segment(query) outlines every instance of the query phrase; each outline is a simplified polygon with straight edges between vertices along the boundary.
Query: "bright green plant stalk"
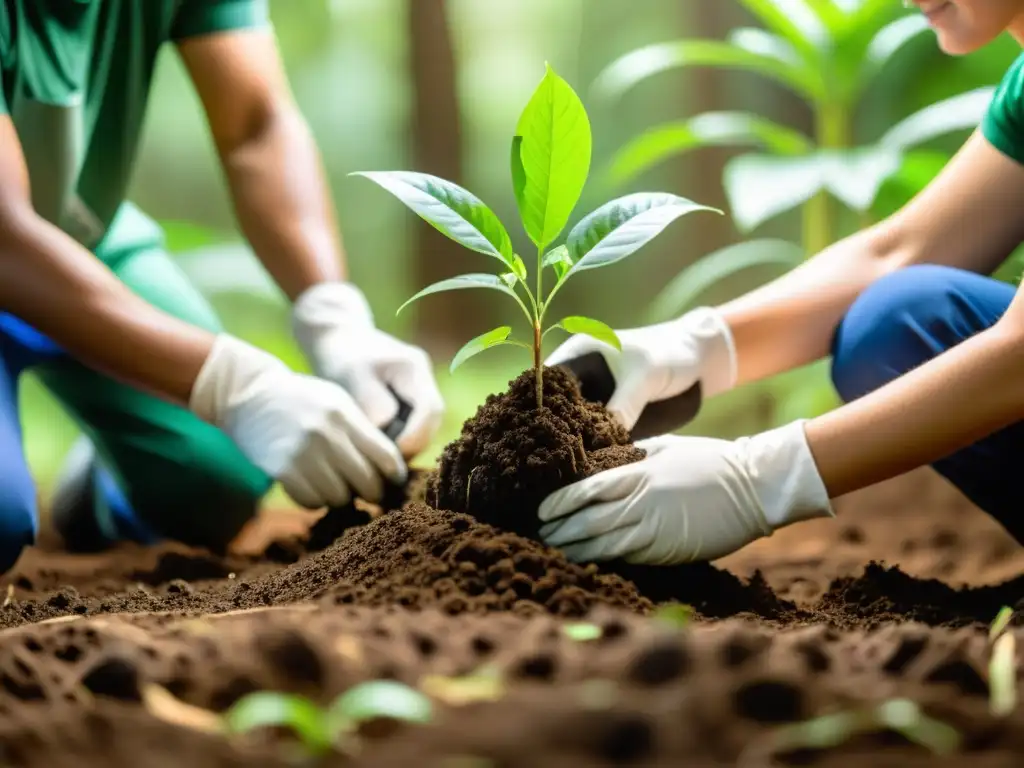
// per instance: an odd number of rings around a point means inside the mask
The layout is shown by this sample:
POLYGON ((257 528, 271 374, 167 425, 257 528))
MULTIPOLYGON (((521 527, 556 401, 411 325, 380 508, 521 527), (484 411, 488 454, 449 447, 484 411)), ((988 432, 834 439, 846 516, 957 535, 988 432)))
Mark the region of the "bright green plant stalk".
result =
POLYGON ((613 159, 609 179, 620 184, 667 158, 706 146, 750 146, 757 151, 734 158, 724 169, 724 182, 732 213, 739 227, 746 232, 791 209, 802 208, 804 254, 812 256, 839 238, 829 197, 834 197, 867 220, 883 183, 919 186, 920 144, 950 131, 972 128, 978 124, 993 89, 983 88, 940 101, 911 116, 871 144, 856 147, 852 127, 853 116, 864 94, 896 55, 929 27, 921 14, 910 14, 893 0, 737 0, 762 23, 762 28, 738 28, 724 41, 691 39, 648 46, 620 57, 600 74, 594 90, 606 100, 615 98, 650 77, 678 67, 705 66, 742 69, 784 85, 806 101, 814 114, 814 136, 808 137, 796 129, 747 112, 712 112, 653 128, 626 145, 613 159))
POLYGON ((532 333, 529 343, 512 337, 512 326, 500 326, 470 340, 455 355, 449 367, 452 371, 476 354, 499 345, 515 345, 530 351, 535 374, 537 408, 543 407, 542 343, 548 333, 557 328, 572 334, 585 333, 615 348, 621 348, 615 332, 601 320, 571 315, 551 324, 545 322, 554 298, 570 278, 582 272, 614 264, 634 253, 679 217, 697 210, 723 212, 668 193, 634 193, 602 205, 571 228, 564 243, 555 246, 582 194, 590 170, 592 139, 588 114, 574 90, 549 67, 520 116, 511 145, 511 171, 513 190, 525 232, 536 249, 536 272, 532 290, 525 261, 513 249, 511 238, 502 222, 479 198, 456 184, 434 176, 404 171, 359 173, 380 185, 440 232, 461 245, 498 261, 502 268, 498 274, 474 273, 450 278, 428 286, 404 303, 398 311, 426 295, 476 287, 498 291, 513 299, 522 312, 532 333), (551 269, 555 280, 545 296, 544 270, 551 269))

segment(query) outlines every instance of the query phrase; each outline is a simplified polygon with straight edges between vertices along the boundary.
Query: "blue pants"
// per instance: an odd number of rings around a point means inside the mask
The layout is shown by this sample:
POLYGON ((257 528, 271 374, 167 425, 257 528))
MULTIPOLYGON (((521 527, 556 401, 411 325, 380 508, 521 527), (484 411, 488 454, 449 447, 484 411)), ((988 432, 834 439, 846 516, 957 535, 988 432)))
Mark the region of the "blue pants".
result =
MULTIPOLYGON (((933 265, 921 265, 903 269, 877 281, 856 300, 842 321, 834 336, 832 378, 839 395, 847 402, 863 396, 995 324, 1006 311, 1015 295, 1014 286, 969 272, 933 265)), ((1016 477, 1024 451, 1024 422, 1012 425, 935 463, 932 467, 955 486, 976 505, 993 517, 1019 541, 1024 542, 1024 516, 1021 512, 1021 494, 1016 477)))

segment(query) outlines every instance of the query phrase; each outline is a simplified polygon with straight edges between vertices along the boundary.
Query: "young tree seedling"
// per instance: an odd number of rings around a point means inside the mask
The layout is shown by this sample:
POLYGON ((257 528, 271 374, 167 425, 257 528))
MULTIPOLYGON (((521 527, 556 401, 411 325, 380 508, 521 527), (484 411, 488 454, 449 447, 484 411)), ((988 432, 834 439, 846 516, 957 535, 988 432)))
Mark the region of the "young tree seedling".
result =
POLYGON ((592 138, 588 114, 574 89, 547 64, 546 73, 521 114, 511 146, 511 173, 513 190, 524 229, 536 250, 535 279, 531 287, 526 262, 514 249, 509 233, 497 215, 473 194, 454 183, 428 174, 404 171, 355 173, 377 183, 443 234, 467 248, 498 260, 501 266, 499 273, 472 273, 443 280, 424 288, 402 305, 398 311, 421 298, 439 292, 473 288, 496 290, 509 296, 518 304, 532 331, 529 342, 512 337, 512 326, 500 326, 472 339, 457 352, 450 364, 451 372, 479 352, 501 345, 515 345, 531 351, 535 373, 537 407, 543 405, 542 341, 549 331, 559 328, 571 334, 583 333, 621 350, 617 336, 608 325, 596 319, 575 315, 547 324, 547 314, 553 300, 569 279, 584 271, 615 264, 638 250, 681 216, 699 210, 723 213, 669 193, 635 193, 606 203, 582 219, 570 231, 564 243, 553 247, 565 228, 585 186, 590 169, 592 138), (552 270, 555 279, 545 295, 545 269, 552 270))
POLYGON ((266 691, 253 693, 240 699, 225 715, 225 721, 230 732, 241 733, 264 727, 287 727, 295 733, 307 753, 321 756, 336 746, 351 747, 345 740, 350 739, 361 723, 380 718, 386 718, 408 722, 425 723, 431 720, 433 712, 431 701, 420 692, 394 681, 378 680, 356 685, 342 694, 327 708, 322 708, 308 699, 297 695, 266 691))

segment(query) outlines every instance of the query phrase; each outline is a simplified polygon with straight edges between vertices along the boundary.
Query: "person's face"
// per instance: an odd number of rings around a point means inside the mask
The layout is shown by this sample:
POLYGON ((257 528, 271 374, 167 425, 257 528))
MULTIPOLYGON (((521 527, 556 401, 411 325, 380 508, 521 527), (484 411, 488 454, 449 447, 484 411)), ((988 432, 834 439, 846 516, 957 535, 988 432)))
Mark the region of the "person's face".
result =
POLYGON ((1024 30, 1020 28, 1024 22, 1024 0, 911 0, 924 14, 936 32, 940 48, 950 55, 963 55, 977 50, 995 39, 1001 33, 1008 30, 1021 40, 1016 33, 1024 30))

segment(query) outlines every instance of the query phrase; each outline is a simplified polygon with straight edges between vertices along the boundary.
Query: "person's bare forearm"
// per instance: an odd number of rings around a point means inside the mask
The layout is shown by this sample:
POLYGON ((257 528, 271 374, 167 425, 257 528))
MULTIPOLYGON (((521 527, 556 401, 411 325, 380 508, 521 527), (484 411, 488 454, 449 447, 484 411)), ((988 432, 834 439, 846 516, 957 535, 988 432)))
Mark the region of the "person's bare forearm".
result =
POLYGON ((884 275, 912 262, 916 258, 910 247, 894 242, 877 226, 840 241, 785 275, 764 286, 719 307, 732 332, 737 352, 738 384, 748 383, 805 365, 827 356, 835 328, 856 297, 873 282, 884 275))
POLYGON ((821 476, 832 498, 885 480, 940 459, 1024 418, 1024 389, 1019 385, 1024 377, 1024 332, 1003 320, 994 327, 975 336, 868 395, 807 423, 806 433, 821 476))
POLYGON ((241 228, 261 261, 284 292, 293 300, 309 287, 321 282, 344 279, 346 273, 343 248, 320 156, 306 122, 290 103, 283 103, 265 116, 260 125, 246 140, 224 154, 222 158, 241 228))
POLYGON ((14 213, 4 213, 0 222, 0 311, 9 312, 45 334, 85 364, 132 385, 181 405, 187 404, 193 385, 213 345, 214 337, 151 306, 128 289, 100 261, 71 238, 27 209, 14 213))

